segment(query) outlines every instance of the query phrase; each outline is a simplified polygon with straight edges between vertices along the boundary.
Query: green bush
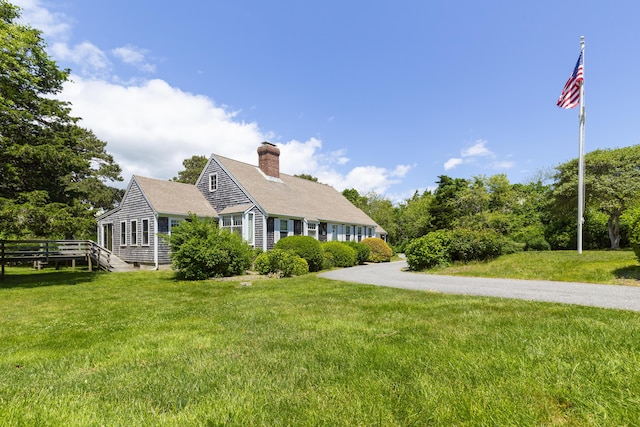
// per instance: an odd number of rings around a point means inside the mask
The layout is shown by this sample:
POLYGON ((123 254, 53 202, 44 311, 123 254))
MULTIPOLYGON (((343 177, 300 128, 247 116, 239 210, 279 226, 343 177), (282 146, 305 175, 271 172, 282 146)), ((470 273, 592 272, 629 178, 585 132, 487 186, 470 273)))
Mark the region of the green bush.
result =
POLYGON ((328 252, 323 252, 323 259, 322 268, 323 270, 330 269, 334 267, 335 267, 333 254, 328 252))
POLYGON ((260 274, 265 275, 271 273, 271 260, 269 256, 269 252, 263 252, 258 254, 254 261, 253 269, 260 274))
POLYGON ((343 242, 356 250, 356 263, 360 265, 364 264, 368 259, 371 251, 370 247, 362 243, 357 242, 353 241, 343 242))
POLYGON ((405 248, 405 253, 409 269, 416 271, 432 268, 441 265, 448 265, 451 261, 449 253, 450 237, 448 230, 439 230, 427 234, 419 238, 413 240, 408 243, 405 248))
POLYGON ((531 251, 538 251, 551 250, 551 245, 545 238, 544 233, 544 229, 542 225, 535 226, 526 226, 509 236, 516 241, 524 244, 524 250, 531 251))
POLYGON ((367 245, 370 249, 370 253, 367 261, 374 262, 386 262, 390 261, 393 252, 390 246, 383 240, 379 238, 372 237, 364 239, 361 243, 367 245))
POLYGON ((501 234, 489 229, 483 230, 455 229, 450 232, 449 257, 452 261, 461 261, 463 262, 487 260, 501 255, 505 239, 501 234))
POLYGON ((412 241, 407 246, 405 252, 410 270, 421 270, 456 262, 484 261, 498 256, 507 252, 511 253, 522 249, 523 245, 507 239, 500 234, 492 230, 481 230, 456 229, 452 230, 439 230, 412 241))
POLYGON ((344 242, 335 241, 331 242, 327 242, 323 244, 323 250, 325 254, 332 254, 332 263, 334 267, 350 267, 355 265, 357 261, 357 251, 344 242))
POLYGON ((529 239, 525 242, 525 250, 530 251, 546 251, 551 250, 551 245, 545 240, 543 236, 536 236, 529 239))
POLYGON ((303 275, 308 273, 309 269, 306 260, 298 256, 294 251, 278 249, 273 250, 259 254, 254 263, 254 267, 256 271, 263 275, 270 274, 277 274, 281 277, 287 277, 303 275))
POLYGON ((307 261, 309 270, 313 272, 318 271, 322 268, 323 262, 323 253, 322 244, 314 238, 310 236, 290 236, 279 240, 275 245, 273 249, 292 250, 300 257, 307 261))
POLYGON ((218 228, 217 223, 211 218, 200 219, 192 215, 190 220, 181 222, 177 227, 172 228, 172 234, 166 237, 171 251, 170 255, 172 260, 173 267, 181 278, 189 280, 201 280, 213 277, 225 277, 244 274, 251 265, 254 251, 239 235, 218 228))

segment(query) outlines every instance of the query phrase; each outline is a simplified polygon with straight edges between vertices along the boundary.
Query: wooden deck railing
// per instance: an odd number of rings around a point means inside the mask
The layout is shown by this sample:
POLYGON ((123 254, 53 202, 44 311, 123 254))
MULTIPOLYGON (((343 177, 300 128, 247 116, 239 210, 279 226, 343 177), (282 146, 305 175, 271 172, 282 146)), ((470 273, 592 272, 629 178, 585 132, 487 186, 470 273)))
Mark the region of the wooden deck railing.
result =
POLYGON ((38 266, 45 265, 52 262, 63 261, 86 261, 91 272, 94 265, 105 270, 110 270, 110 260, 111 252, 90 240, 0 240, 0 249, 1 277, 4 278, 5 269, 5 265, 9 263, 20 262, 28 262, 33 261, 38 266))

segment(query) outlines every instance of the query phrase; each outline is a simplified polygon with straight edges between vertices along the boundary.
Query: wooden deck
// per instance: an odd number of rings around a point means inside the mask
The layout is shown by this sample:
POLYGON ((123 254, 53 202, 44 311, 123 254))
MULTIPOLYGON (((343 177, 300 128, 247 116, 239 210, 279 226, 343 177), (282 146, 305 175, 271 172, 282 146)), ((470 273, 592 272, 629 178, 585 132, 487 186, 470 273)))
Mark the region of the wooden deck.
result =
POLYGON ((111 252, 90 240, 0 240, 0 253, 1 273, 0 278, 4 278, 5 264, 24 262, 33 262, 38 268, 53 263, 63 261, 71 261, 74 266, 76 261, 86 261, 91 272, 94 267, 110 271, 111 267, 110 262, 111 252))

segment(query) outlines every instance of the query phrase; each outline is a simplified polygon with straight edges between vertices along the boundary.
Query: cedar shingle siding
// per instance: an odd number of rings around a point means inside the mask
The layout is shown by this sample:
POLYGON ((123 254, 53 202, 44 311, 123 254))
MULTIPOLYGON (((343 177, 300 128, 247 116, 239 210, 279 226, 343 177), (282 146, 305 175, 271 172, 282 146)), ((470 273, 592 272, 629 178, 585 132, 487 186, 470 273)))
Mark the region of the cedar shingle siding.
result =
POLYGON ((214 158, 206 166, 200 178, 196 184, 199 190, 210 203, 217 212, 221 212, 227 207, 247 204, 252 202, 249 198, 214 158), (209 175, 217 172, 218 180, 218 188, 214 191, 209 191, 209 175))
MULTIPOLYGON (((143 263, 148 263, 153 262, 154 241, 156 234, 154 227, 154 214, 153 210, 143 195, 140 187, 137 182, 133 181, 121 203, 119 208, 102 217, 100 223, 104 224, 109 223, 113 223, 113 253, 120 258, 128 262, 143 263), (149 244, 142 246, 142 219, 149 220, 149 244), (131 224, 133 220, 137 223, 136 231, 136 245, 131 245, 131 224), (122 221, 126 224, 125 242, 121 240, 122 231, 122 221)), ((164 253, 168 252, 167 248, 164 253)))
POLYGON ((134 176, 129 185, 119 207, 102 215, 98 219, 98 235, 100 244, 106 247, 105 237, 103 233, 104 227, 111 223, 113 234, 112 254, 129 263, 152 264, 156 263, 155 254, 157 249, 157 264, 167 264, 171 262, 168 246, 161 236, 170 232, 170 218, 185 219, 191 212, 203 216, 216 216, 215 212, 194 186, 185 184, 134 176), (136 244, 131 244, 131 225, 132 221, 136 222, 136 244), (144 220, 148 221, 148 245, 143 240, 143 224, 144 220), (126 224, 126 238, 122 243, 122 221, 126 224), (158 228, 156 233, 156 220, 158 228))
POLYGON ((277 172, 278 168, 279 149, 272 144, 265 143, 258 151, 260 163, 268 170, 262 170, 257 166, 216 155, 211 156, 195 185, 186 184, 135 176, 131 180, 120 206, 98 218, 99 243, 105 246, 110 242, 104 235, 104 230, 113 230, 113 253, 126 262, 170 264, 169 248, 160 235, 170 233, 172 222, 183 220, 191 214, 201 217, 214 217, 220 219, 220 226, 239 232, 257 248, 272 249, 276 241, 287 234, 304 235, 310 225, 316 228, 309 233, 321 241, 331 240, 327 237, 332 230, 340 230, 331 239, 355 240, 354 233, 345 231, 360 227, 364 230, 376 230, 380 233, 385 233, 370 217, 352 204, 336 190, 330 186, 277 172), (143 245, 143 220, 149 220, 149 245, 143 245), (130 244, 131 221, 137 224, 136 244, 130 244), (126 221, 127 237, 125 244, 121 244, 121 224, 126 221), (212 175, 215 175, 215 189, 210 188, 212 175))

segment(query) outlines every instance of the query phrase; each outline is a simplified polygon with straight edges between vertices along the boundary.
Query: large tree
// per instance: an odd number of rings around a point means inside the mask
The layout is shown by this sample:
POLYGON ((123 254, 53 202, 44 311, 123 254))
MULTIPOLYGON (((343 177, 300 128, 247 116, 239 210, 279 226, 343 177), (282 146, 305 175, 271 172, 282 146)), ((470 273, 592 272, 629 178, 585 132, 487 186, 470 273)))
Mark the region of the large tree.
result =
POLYGON ((433 195, 430 191, 426 190, 421 194, 416 191, 412 197, 399 205, 397 215, 397 223, 398 243, 402 242, 406 243, 412 239, 423 236, 433 230, 432 223, 433 219, 430 213, 430 207, 433 200, 433 195))
MULTIPOLYGON (((587 210, 592 209, 607 215, 607 225, 611 249, 616 249, 620 247, 620 218, 627 208, 636 203, 640 198, 640 144, 635 146, 613 149, 596 150, 585 155, 585 201, 587 210)), ((556 180, 553 193, 556 212, 565 211, 577 212, 578 184, 578 158, 557 166, 556 180)))
POLYGON ((20 10, 4 0, 0 0, 0 148, 3 157, 0 163, 0 237, 85 237, 95 230, 94 215, 98 210, 112 208, 122 191, 107 186, 104 182, 120 180, 120 168, 106 151, 106 143, 98 139, 91 131, 78 126, 79 119, 70 114, 70 104, 56 98, 69 75, 69 70, 59 68, 46 52, 46 45, 39 30, 19 23, 20 10))
POLYGON ((434 229, 454 229, 457 219, 462 216, 461 211, 468 211, 470 205, 466 199, 462 196, 467 192, 469 183, 466 179, 458 178, 452 178, 442 174, 437 182, 438 186, 434 192, 434 196, 429 206, 429 212, 432 218, 432 224, 434 229))
POLYGON ((170 180, 172 181, 190 184, 196 184, 198 178, 202 172, 208 160, 205 156, 199 155, 193 155, 192 157, 184 160, 182 164, 185 169, 183 171, 179 171, 177 177, 174 177, 170 180))

